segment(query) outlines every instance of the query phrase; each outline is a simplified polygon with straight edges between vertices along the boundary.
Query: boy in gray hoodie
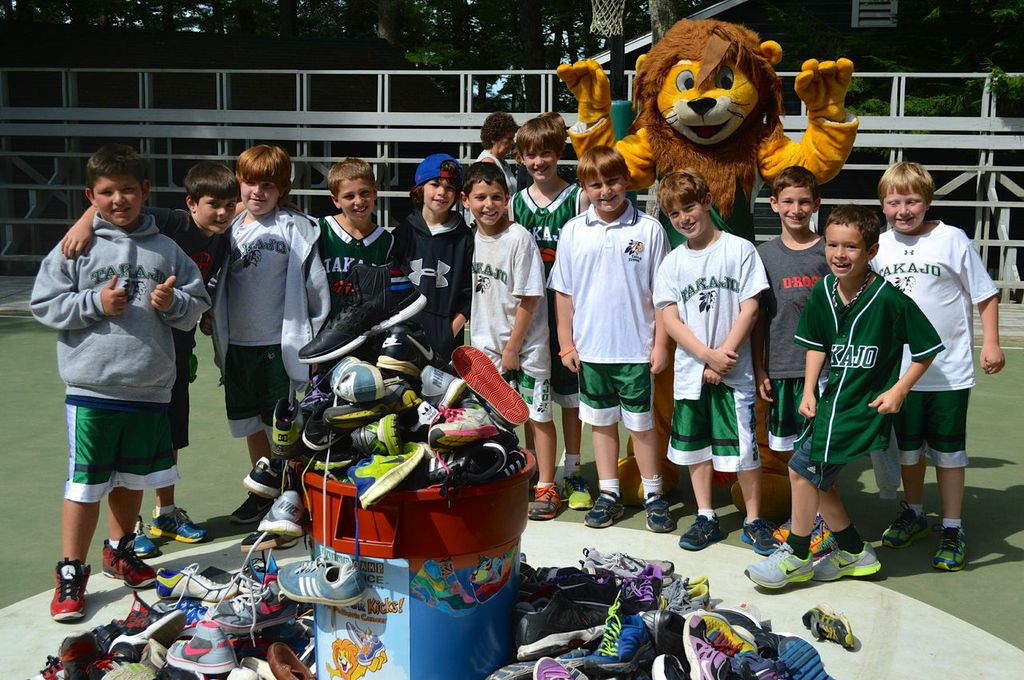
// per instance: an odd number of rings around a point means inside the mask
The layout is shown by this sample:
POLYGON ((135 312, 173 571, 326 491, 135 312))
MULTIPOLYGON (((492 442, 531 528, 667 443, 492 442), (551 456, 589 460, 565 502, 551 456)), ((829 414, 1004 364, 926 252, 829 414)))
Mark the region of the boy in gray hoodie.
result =
POLYGON ((94 223, 95 244, 87 255, 68 261, 56 246, 42 262, 31 296, 31 312, 42 323, 59 331, 57 351, 59 372, 67 386, 65 399, 69 444, 68 474, 62 511, 62 560, 56 567, 56 588, 50 608, 52 618, 62 621, 84 617, 84 593, 91 568, 85 562, 99 516, 101 499, 107 495, 109 536, 103 547, 103 572, 135 589, 151 585, 156 573, 134 555, 132 530, 141 505, 143 489, 171 485, 179 478, 173 458, 166 410, 176 376, 172 327, 188 331, 211 304, 198 268, 173 241, 159 233, 152 217, 140 214, 149 190, 143 162, 131 147, 112 143, 99 149, 87 162, 85 194, 97 211, 94 223))

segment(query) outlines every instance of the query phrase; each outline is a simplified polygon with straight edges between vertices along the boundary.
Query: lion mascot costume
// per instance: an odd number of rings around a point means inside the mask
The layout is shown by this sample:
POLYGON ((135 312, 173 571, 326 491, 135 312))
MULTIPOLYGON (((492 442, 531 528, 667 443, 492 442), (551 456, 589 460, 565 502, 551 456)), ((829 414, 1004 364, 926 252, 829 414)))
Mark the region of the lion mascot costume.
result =
MULTIPOLYGON (((714 20, 682 20, 675 24, 651 50, 637 60, 633 99, 636 118, 627 136, 616 142, 610 119, 610 87, 601 65, 589 60, 559 66, 557 72, 578 101, 578 123, 569 130, 577 156, 597 145, 615 146, 625 158, 630 171, 629 190, 640 190, 651 186, 660 174, 691 167, 704 175, 714 201, 712 216, 719 228, 753 241, 753 204, 762 183, 770 183, 778 172, 791 165, 805 166, 822 184, 839 173, 852 149, 859 123, 845 109, 845 96, 852 78, 853 63, 846 59, 820 62, 813 59, 804 62, 795 82, 795 92, 807 108, 807 127, 799 143, 786 137, 780 118, 783 111, 781 82, 773 67, 782 60, 782 48, 774 41, 761 42, 757 34, 742 26, 714 20)), ((778 522, 789 517, 790 496, 786 463, 762 443, 763 475, 761 515, 778 522)), ((655 419, 663 447, 666 451, 673 407, 671 369, 656 377, 655 419)), ((635 464, 629 457, 619 463, 625 502, 641 504, 642 492, 635 464)), ((673 486, 679 472, 667 460, 663 466, 667 490, 673 486)), ((758 441, 765 442, 763 405, 759 402, 758 441)), ((731 495, 742 511, 742 499, 735 484, 731 495)), ((667 229, 673 245, 680 241, 672 229, 667 229)))

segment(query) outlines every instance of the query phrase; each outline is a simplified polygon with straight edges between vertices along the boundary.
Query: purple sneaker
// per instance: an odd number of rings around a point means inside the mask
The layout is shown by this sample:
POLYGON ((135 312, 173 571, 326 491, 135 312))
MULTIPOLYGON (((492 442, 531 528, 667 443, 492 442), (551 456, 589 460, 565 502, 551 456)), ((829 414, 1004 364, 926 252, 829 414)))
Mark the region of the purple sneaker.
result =
POLYGON ((533 675, 533 680, 586 680, 586 676, 577 669, 564 665, 557 660, 547 657, 538 660, 534 668, 533 675))
POLYGON ((659 601, 662 585, 662 570, 658 565, 648 564, 638 577, 622 579, 620 589, 620 597, 623 607, 623 614, 633 614, 659 608, 659 601))

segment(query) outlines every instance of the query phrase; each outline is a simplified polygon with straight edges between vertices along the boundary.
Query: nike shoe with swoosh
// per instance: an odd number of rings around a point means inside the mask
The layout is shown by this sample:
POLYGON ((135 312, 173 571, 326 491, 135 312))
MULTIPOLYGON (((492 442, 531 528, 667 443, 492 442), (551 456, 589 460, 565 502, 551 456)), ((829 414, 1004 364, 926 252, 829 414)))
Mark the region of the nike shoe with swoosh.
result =
POLYGON ((867 576, 877 573, 882 567, 872 546, 865 542, 861 553, 852 553, 838 548, 830 553, 813 565, 813 581, 833 581, 846 576, 867 576))
POLYGON ((803 582, 816 578, 815 567, 810 557, 801 560, 794 555, 792 549, 788 544, 784 543, 777 548, 773 553, 762 560, 747 567, 744 573, 752 582, 765 588, 776 589, 782 588, 791 583, 803 582))

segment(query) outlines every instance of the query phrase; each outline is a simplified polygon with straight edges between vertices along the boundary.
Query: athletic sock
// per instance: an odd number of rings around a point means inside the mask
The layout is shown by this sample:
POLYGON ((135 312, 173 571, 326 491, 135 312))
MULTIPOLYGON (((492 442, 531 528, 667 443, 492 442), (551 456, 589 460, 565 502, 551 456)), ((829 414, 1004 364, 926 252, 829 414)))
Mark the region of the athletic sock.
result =
POLYGON ((790 533, 785 542, 792 548, 794 556, 802 560, 808 559, 810 551, 810 545, 811 539, 810 535, 804 536, 800 536, 790 533))
POLYGON ((620 493, 620 484, 618 479, 599 479, 599 490, 602 492, 612 493, 619 497, 620 493))
POLYGON ((156 514, 159 516, 164 516, 173 514, 176 508, 176 505, 172 504, 167 506, 156 506, 156 514))
POLYGON ((852 522, 848 527, 840 531, 833 531, 837 544, 839 548, 852 554, 860 554, 864 549, 864 543, 862 538, 852 522))
POLYGON ((713 521, 717 519, 717 517, 713 509, 699 509, 697 514, 706 518, 713 521))
POLYGON ((944 529, 949 528, 962 528, 962 519, 943 518, 942 525, 944 529))
POLYGON ((650 479, 641 476, 641 480, 644 493, 644 498, 648 498, 652 495, 656 495, 660 496, 663 492, 662 478, 660 475, 650 479))
POLYGON ((108 539, 108 543, 111 548, 111 549, 116 550, 118 549, 120 541, 120 539, 116 540, 112 539, 108 539))
POLYGON ((924 508, 923 504, 908 504, 908 507, 915 512, 915 514, 919 517, 924 515, 924 508))
POLYGON ((563 476, 568 477, 580 473, 581 454, 577 453, 564 452, 563 471, 563 476))
POLYGON ((537 482, 536 487, 539 490, 555 486, 554 482, 537 482))

